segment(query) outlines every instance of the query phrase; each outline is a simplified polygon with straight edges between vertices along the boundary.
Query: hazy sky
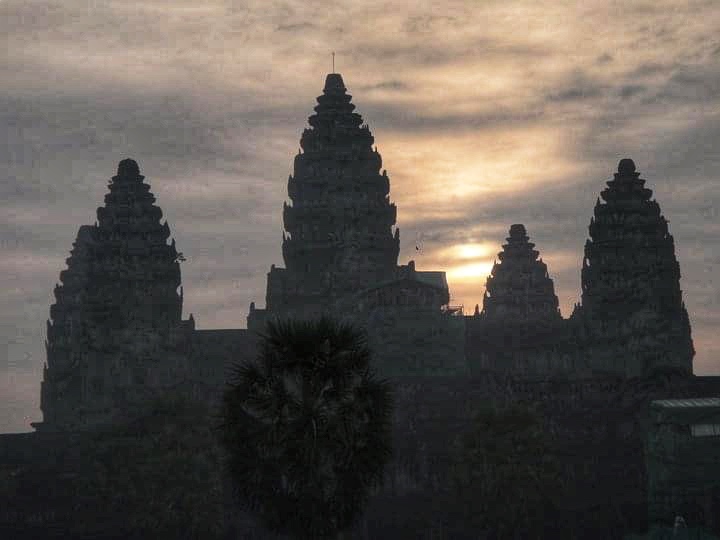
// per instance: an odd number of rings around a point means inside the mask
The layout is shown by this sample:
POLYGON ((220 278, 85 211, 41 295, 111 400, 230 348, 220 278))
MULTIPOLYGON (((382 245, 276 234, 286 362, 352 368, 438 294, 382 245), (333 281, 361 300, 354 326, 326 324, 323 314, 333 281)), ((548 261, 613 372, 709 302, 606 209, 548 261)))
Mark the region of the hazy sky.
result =
POLYGON ((371 128, 391 181, 391 199, 397 204, 401 243, 400 264, 414 259, 419 270, 447 270, 453 304, 464 304, 467 314, 481 301, 486 277, 512 223, 524 223, 548 267, 566 318, 580 297, 580 269, 587 229, 596 198, 624 156, 633 158, 669 222, 681 268, 681 286, 692 324, 697 374, 720 374, 720 285, 717 280, 720 263, 720 35, 720 2, 561 1, 373 2, 254 1, 2 0, 0 6, 0 112, 4 143, 0 147, 0 338, 8 350, 0 358, 0 431, 30 431, 29 421, 40 420, 39 395, 45 352, 43 342, 53 291, 80 225, 93 223, 119 159, 136 158, 187 261, 181 265, 185 295, 184 318, 192 311, 200 329, 244 327, 250 301, 264 307, 266 273, 273 262, 281 267, 281 210, 299 139, 331 66, 331 50, 359 113, 371 128))

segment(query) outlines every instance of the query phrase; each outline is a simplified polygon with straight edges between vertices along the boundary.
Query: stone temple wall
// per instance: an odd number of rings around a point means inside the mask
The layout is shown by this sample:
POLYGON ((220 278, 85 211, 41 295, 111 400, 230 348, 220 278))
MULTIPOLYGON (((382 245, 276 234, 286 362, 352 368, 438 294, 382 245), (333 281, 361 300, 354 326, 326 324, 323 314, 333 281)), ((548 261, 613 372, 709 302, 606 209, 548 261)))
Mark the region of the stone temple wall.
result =
MULTIPOLYGON (((454 499, 445 487, 453 440, 471 427, 474 413, 486 403, 501 405, 521 401, 527 401, 541 413, 554 443, 553 451, 563 464, 562 479, 567 496, 563 503, 568 520, 562 527, 579 538, 584 532, 588 538, 619 538, 619 531, 642 530, 647 526, 647 481, 644 444, 651 400, 672 397, 706 397, 720 395, 720 377, 698 377, 658 376, 653 379, 625 380, 615 377, 571 381, 566 379, 523 381, 490 374, 483 376, 459 377, 405 377, 396 379, 396 403, 394 436, 395 458, 386 470, 385 486, 372 497, 363 518, 353 532, 352 539, 395 538, 399 539, 472 538, 457 531, 453 516, 454 499)), ((77 473, 88 458, 73 452, 74 442, 83 434, 63 433, 29 433, 0 436, 0 470, 7 474, 23 469, 36 471, 37 495, 19 500, 0 500, 0 536, 19 523, 41 525, 44 519, 48 529, 65 527, 68 513, 81 520, 82 512, 75 508, 72 493, 60 499, 52 493, 61 493, 66 477, 77 473)), ((226 504, 225 512, 228 538, 273 538, 254 525, 252 519, 237 508, 229 494, 230 485, 225 478, 226 504)), ((225 334, 226 344, 239 343, 239 335, 225 334)))
POLYGON ((720 439, 720 400, 715 392, 715 399, 669 400, 654 402, 651 406, 651 418, 647 436, 648 510, 651 521, 658 521, 672 513, 682 516, 688 523, 706 522, 713 530, 720 530, 720 439))
POLYGON ((195 330, 192 335, 191 356, 191 379, 196 385, 198 396, 216 405, 225 383, 229 379, 229 375, 233 365, 247 358, 255 357, 255 338, 252 332, 244 329, 230 329, 228 330, 195 330))

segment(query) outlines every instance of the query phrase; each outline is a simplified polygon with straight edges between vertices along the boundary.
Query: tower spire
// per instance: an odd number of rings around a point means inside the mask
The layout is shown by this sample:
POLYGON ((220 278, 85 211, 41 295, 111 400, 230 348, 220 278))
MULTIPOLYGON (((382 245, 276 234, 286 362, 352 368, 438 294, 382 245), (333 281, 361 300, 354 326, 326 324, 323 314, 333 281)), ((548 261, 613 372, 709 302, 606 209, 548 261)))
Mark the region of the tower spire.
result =
POLYGON ((590 238, 586 241, 583 266, 581 272, 583 317, 589 322, 589 354, 599 362, 605 362, 607 358, 624 358, 624 364, 598 364, 601 369, 624 369, 627 376, 641 375, 660 365, 672 365, 692 374, 693 347, 690 327, 682 301, 679 266, 667 222, 657 202, 651 200, 652 190, 647 189, 632 159, 624 158, 619 162, 617 171, 600 195, 606 204, 596 205, 590 227, 590 238), (615 226, 619 223, 625 224, 619 231, 615 226))
POLYGON ((394 275, 400 241, 391 234, 396 221, 396 206, 388 201, 389 183, 386 175, 380 175, 381 161, 380 155, 372 150, 374 139, 352 103, 340 73, 328 73, 322 95, 318 96, 314 114, 307 119, 310 127, 303 132, 300 143, 303 153, 296 156, 293 173, 288 182, 288 192, 294 204, 283 206, 283 224, 290 237, 283 245, 283 255, 288 275, 299 276, 315 275, 319 270, 346 278, 349 282, 370 283, 382 276, 394 275), (352 161, 352 168, 345 167, 347 159, 352 161))
POLYGON ((332 55, 332 73, 335 73, 335 53, 333 50, 332 55))

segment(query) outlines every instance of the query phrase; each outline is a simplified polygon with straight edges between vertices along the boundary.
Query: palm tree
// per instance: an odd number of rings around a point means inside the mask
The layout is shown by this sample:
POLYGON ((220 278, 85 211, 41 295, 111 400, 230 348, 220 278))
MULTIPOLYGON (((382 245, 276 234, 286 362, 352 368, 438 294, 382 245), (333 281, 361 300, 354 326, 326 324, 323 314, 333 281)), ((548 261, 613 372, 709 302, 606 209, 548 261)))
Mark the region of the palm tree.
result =
POLYGON ((244 508, 252 512, 268 530, 302 539, 331 538, 351 526, 360 514, 372 491, 382 484, 384 466, 391 458, 391 435, 393 396, 389 382, 376 379, 369 366, 371 356, 364 333, 349 325, 324 317, 310 321, 280 320, 268 323, 266 333, 260 336, 258 358, 237 363, 223 399, 221 441, 228 455, 228 466, 238 500, 244 508))

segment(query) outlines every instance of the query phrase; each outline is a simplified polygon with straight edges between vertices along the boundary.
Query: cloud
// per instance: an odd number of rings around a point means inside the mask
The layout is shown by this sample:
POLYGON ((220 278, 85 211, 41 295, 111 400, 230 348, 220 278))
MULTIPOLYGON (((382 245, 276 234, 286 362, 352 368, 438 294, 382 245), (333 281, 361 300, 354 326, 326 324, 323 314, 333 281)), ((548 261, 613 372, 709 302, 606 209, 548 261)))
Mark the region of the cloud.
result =
POLYGON ((597 81, 593 80, 581 71, 574 72, 570 79, 566 81, 559 87, 550 92, 546 97, 551 101, 557 101, 561 102, 596 98, 602 96, 604 92, 602 84, 597 81))
POLYGON ((656 97, 663 100, 680 102, 684 104, 695 103, 705 103, 716 101, 720 98, 720 69, 715 65, 685 65, 677 67, 663 88, 661 88, 656 97))
POLYGON ((645 92, 648 89, 642 85, 636 85, 628 84, 630 85, 625 85, 620 88, 618 94, 622 98, 630 98, 634 96, 645 92))
POLYGON ((424 34, 438 31, 438 30, 459 25, 458 19, 454 17, 442 15, 435 15, 425 14, 411 16, 406 20, 402 27, 404 32, 411 34, 416 33, 420 33, 424 34))
POLYGON ((632 70, 630 74, 630 78, 641 78, 661 74, 666 74, 671 71, 672 67, 659 62, 649 62, 647 63, 643 63, 632 70))
POLYGON ((384 81, 371 85, 366 85, 358 88, 363 91, 370 92, 374 90, 408 90, 409 86, 404 82, 396 80, 390 80, 384 81))
POLYGON ((277 30, 283 32, 296 32, 314 29, 316 27, 314 24, 307 22, 301 22, 303 23, 286 24, 277 26, 277 30))

